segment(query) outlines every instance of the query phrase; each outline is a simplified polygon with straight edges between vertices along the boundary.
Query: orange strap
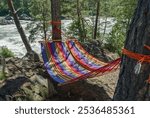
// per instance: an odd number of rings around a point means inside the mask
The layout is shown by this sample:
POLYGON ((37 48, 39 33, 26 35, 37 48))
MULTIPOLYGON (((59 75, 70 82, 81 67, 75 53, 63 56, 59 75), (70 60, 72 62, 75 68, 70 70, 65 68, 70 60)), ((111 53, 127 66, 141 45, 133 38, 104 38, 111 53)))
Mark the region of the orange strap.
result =
POLYGON ((50 21, 50 24, 59 25, 61 25, 61 21, 50 21))
MULTIPOLYGON (((122 52, 124 54, 131 58, 138 60, 140 62, 146 62, 150 63, 150 55, 147 55, 135 53, 126 49, 123 49, 122 52)), ((148 49, 149 51, 150 49, 150 47, 145 45, 144 47, 148 49)))
POLYGON ((150 46, 146 45, 144 45, 145 48, 149 50, 150 50, 150 46))
MULTIPOLYGON (((146 62, 150 63, 150 55, 147 55, 135 53, 130 51, 126 49, 123 49, 122 52, 124 54, 131 58, 138 60, 140 63, 145 62, 146 62)), ((150 83, 150 74, 148 78, 146 81, 149 85, 150 83)), ((144 47, 149 50, 150 50, 150 46, 146 45, 144 47)))
POLYGON ((149 77, 146 81, 146 82, 150 84, 150 74, 149 77))

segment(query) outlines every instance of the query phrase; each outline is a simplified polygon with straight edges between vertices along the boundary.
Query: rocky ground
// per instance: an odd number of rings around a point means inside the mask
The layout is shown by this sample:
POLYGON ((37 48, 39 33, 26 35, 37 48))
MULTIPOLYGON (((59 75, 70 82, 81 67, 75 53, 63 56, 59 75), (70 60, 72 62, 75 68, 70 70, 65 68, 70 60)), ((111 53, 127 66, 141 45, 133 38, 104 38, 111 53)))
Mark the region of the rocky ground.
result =
MULTIPOLYGON (((5 71, 6 75, 6 79, 4 80, 0 80, 0 100, 15 100, 19 101, 19 100, 23 101, 30 100, 48 100, 52 101, 57 100, 57 101, 80 100, 112 100, 112 99, 118 78, 118 75, 119 71, 114 72, 103 76, 91 79, 88 79, 83 81, 79 81, 75 83, 67 85, 61 86, 57 86, 51 79, 49 92, 48 90, 48 86, 47 82, 48 78, 50 81, 50 78, 45 69, 42 61, 38 62, 33 62, 33 61, 26 58, 21 58, 23 59, 12 57, 14 58, 7 58, 6 61, 6 67, 5 71)), ((108 55, 107 58, 111 60, 111 59, 108 55)), ((99 48, 98 51, 100 51, 99 48)))

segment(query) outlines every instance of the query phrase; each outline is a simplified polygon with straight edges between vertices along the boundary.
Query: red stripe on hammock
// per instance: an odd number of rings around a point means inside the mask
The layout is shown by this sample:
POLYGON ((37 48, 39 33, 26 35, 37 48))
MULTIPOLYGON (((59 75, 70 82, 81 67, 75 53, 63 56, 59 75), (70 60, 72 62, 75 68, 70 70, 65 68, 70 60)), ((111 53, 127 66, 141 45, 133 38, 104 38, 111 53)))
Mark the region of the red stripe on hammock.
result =
MULTIPOLYGON (((65 77, 67 77, 63 79, 71 78, 65 74, 63 70, 60 66, 56 61, 54 58, 54 56, 51 48, 50 43, 48 43, 48 47, 52 56, 52 60, 56 66, 57 69, 59 70, 60 74, 64 76, 65 77)), ((55 43, 56 43, 56 42, 55 41, 55 43)))
POLYGON ((72 66, 71 67, 71 63, 68 61, 67 57, 66 57, 61 45, 62 42, 59 42, 57 45, 57 46, 60 50, 60 54, 61 53, 64 60, 70 68, 71 70, 77 74, 78 74, 78 76, 84 75, 81 73, 72 66))
POLYGON ((100 74, 104 74, 105 72, 109 72, 113 70, 116 70, 118 67, 121 61, 121 58, 119 58, 117 59, 102 67, 96 70, 90 72, 82 76, 81 76, 69 81, 67 81, 67 83, 71 83, 75 81, 83 79, 87 79, 89 77, 90 79, 90 76, 94 76, 95 78, 95 75, 100 74), (98 74, 92 74, 96 72, 98 74))
POLYGON ((75 59, 80 65, 87 69, 87 70, 93 71, 93 70, 96 70, 97 68, 91 67, 92 66, 87 64, 87 63, 84 62, 84 61, 79 58, 79 56, 76 53, 77 53, 76 51, 73 50, 72 45, 69 43, 69 41, 68 42, 66 42, 71 53, 75 59), (71 47, 70 46, 71 46, 71 47), (75 54, 76 54, 76 55, 75 54))

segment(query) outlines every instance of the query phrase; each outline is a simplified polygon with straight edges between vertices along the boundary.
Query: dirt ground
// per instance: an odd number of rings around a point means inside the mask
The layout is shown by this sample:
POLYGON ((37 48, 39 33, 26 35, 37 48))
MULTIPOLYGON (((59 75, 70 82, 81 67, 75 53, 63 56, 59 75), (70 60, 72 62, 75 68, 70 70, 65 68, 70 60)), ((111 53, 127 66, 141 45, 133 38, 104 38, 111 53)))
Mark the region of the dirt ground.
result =
POLYGON ((58 92, 59 90, 58 94, 54 97, 49 98, 48 100, 79 100, 88 101, 86 100, 95 101, 108 101, 112 100, 116 85, 118 80, 119 70, 116 71, 99 77, 88 79, 82 82, 78 82, 70 85, 67 85, 59 87, 58 92))

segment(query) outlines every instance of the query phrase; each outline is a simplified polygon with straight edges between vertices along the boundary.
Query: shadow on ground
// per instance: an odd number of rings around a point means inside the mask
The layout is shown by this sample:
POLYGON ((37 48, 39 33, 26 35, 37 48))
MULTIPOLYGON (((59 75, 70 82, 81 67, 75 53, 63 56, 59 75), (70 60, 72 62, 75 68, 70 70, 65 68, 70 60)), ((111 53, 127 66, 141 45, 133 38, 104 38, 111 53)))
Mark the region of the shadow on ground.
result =
POLYGON ((110 97, 106 92, 103 87, 101 87, 95 84, 96 85, 86 82, 88 81, 80 81, 69 85, 61 86, 57 88, 58 93, 53 97, 51 97, 48 99, 46 100, 50 100, 63 101, 67 100, 68 101, 110 101, 111 99, 110 97))
POLYGON ((13 98, 10 98, 14 95, 12 94, 15 94, 20 88, 24 83, 29 82, 29 80, 27 78, 23 77, 19 77, 15 79, 6 80, 4 85, 1 87, 0 88, 0 96, 2 100, 8 100, 13 98))
MULTIPOLYGON (((103 87, 99 87, 101 86, 91 84, 86 81, 80 81, 69 85, 61 86, 60 86, 56 88, 55 86, 57 92, 52 96, 48 98, 43 98, 43 100, 50 101, 105 101, 111 100, 110 96, 107 94, 103 87)), ((3 85, 0 89, 0 100, 17 100, 15 99, 11 99, 11 97, 15 96, 18 92, 23 84, 27 82, 31 82, 26 78, 24 77, 20 77, 15 79, 6 80, 4 86, 3 85)), ((24 96, 28 97, 28 95, 21 95, 24 96)), ((28 100, 26 97, 25 99, 21 99, 24 100, 28 100)))

